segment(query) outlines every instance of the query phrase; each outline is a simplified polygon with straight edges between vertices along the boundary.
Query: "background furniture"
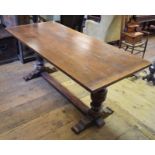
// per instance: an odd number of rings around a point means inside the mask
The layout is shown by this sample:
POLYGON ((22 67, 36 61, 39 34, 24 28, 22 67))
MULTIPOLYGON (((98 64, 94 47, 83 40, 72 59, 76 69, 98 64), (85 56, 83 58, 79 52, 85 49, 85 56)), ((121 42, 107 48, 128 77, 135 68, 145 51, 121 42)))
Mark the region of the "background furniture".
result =
POLYGON ((17 60, 17 42, 15 38, 14 37, 13 38, 11 34, 6 31, 4 26, 2 25, 0 25, 0 64, 3 64, 11 62, 17 60))
POLYGON ((133 19, 134 18, 136 22, 141 23, 149 22, 154 21, 155 21, 155 15, 133 15, 133 19))
POLYGON ((92 20, 98 22, 100 22, 101 18, 101 15, 87 15, 87 20, 92 20))
POLYGON ((142 30, 146 30, 150 32, 150 33, 154 33, 155 31, 155 15, 133 15, 132 17, 135 21, 141 25, 142 29, 142 30))
POLYGON ((121 18, 122 20, 121 16, 107 15, 102 15, 101 18, 100 22, 96 22, 92 20, 86 20, 84 29, 83 30, 84 33, 88 35, 92 36, 98 39, 102 40, 106 42, 112 42, 120 40, 121 24, 121 18))
POLYGON ((84 16, 85 15, 61 15, 60 23, 73 29, 77 30, 81 32, 82 31, 82 27, 84 16))
POLYGON ((149 74, 148 74, 144 77, 143 78, 144 81, 145 79, 149 82, 152 82, 153 85, 155 85, 155 62, 153 62, 151 66, 149 68, 149 74))
POLYGON ((0 16, 0 64, 3 64, 11 62, 17 60, 17 42, 15 38, 9 33, 5 30, 5 26, 3 25, 2 16, 0 16))
POLYGON ((38 15, 39 19, 40 22, 40 18, 42 22, 43 21, 45 20, 48 21, 53 21, 60 22, 60 17, 62 16, 58 15, 38 15), (42 20, 42 19, 43 19, 44 20, 42 20))
POLYGON ((124 48, 126 52, 127 49, 128 51, 132 53, 130 54, 135 54, 142 53, 142 58, 144 57, 148 41, 148 39, 149 33, 145 31, 140 30, 142 29, 138 23, 132 19, 129 19, 131 20, 127 22, 124 27, 124 30, 121 35, 120 46, 120 48, 124 48), (139 51, 135 53, 134 52, 134 51, 139 51))
MULTIPOLYGON (((2 15, 1 18, 1 23, 4 28, 6 28, 19 25, 28 24, 30 23, 31 19, 29 15, 2 15)), ((23 63, 27 63, 26 62, 36 59, 34 57, 34 53, 31 49, 20 43, 16 41, 15 45, 14 45, 15 47, 18 59, 23 63)))

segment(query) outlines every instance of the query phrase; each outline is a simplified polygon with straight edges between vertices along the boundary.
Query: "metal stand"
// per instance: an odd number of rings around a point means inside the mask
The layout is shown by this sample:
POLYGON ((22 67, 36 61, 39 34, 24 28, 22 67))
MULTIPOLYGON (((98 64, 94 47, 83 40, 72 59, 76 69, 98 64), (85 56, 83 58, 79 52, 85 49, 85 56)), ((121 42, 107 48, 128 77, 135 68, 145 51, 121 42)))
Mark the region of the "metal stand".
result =
POLYGON ((155 84, 155 62, 149 67, 149 71, 150 73, 144 77, 143 78, 144 81, 145 79, 149 82, 152 82, 154 86, 155 84))

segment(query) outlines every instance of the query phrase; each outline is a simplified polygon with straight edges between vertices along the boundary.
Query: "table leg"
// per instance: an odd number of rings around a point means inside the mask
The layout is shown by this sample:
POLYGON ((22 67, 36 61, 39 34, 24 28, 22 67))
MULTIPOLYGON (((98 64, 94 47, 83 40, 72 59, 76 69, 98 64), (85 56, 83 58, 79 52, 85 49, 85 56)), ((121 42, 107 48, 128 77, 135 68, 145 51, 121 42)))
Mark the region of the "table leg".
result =
POLYGON ((40 77, 42 72, 46 72, 51 73, 56 71, 56 68, 52 68, 52 69, 48 67, 46 67, 44 66, 44 62, 43 58, 41 58, 37 53, 36 55, 36 66, 35 70, 30 73, 26 76, 24 78, 25 81, 28 81, 35 78, 40 77))
POLYGON ((104 119, 105 118, 109 116, 109 115, 113 113, 113 111, 111 109, 107 108, 106 107, 103 111, 102 104, 105 100, 107 95, 107 89, 103 89, 99 91, 94 93, 91 93, 91 97, 92 101, 90 104, 91 104, 91 107, 85 119, 79 121, 76 125, 72 127, 72 129, 75 133, 79 133, 87 128, 91 126, 96 125, 99 127, 103 126, 105 124, 104 119))
POLYGON ((23 47, 20 41, 18 41, 18 57, 22 64, 23 62, 24 64, 24 58, 23 51, 23 47))

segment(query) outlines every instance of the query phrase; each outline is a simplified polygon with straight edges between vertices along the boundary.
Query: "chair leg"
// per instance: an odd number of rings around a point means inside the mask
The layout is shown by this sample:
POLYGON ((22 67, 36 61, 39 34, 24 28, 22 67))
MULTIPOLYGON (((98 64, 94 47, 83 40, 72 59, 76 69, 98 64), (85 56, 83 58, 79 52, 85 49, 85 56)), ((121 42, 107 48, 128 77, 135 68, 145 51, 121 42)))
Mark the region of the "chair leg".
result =
POLYGON ((145 46, 142 56, 143 59, 145 54, 146 48, 145 46))
POLYGON ((119 48, 122 48, 122 43, 123 42, 119 41, 119 48))
POLYGON ((23 46, 21 42, 20 41, 16 42, 18 43, 18 55, 17 55, 19 59, 21 62, 22 63, 24 64, 24 59, 23 46))
POLYGON ((128 46, 126 46, 125 51, 128 49, 128 46))
POLYGON ((131 54, 133 54, 134 48, 134 47, 133 45, 131 52, 131 54))
POLYGON ((145 54, 148 41, 148 39, 145 44, 144 50, 143 53, 142 57, 143 59, 145 54))

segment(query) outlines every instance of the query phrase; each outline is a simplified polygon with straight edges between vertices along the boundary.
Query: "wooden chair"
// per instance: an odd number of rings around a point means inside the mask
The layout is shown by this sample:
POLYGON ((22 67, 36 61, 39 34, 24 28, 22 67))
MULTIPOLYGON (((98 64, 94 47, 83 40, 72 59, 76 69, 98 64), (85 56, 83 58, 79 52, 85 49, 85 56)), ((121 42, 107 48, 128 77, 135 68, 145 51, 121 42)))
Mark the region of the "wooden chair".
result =
POLYGON ((141 29, 139 25, 139 24, 132 22, 127 25, 127 29, 125 26, 125 30, 124 33, 123 31, 121 35, 120 48, 122 48, 126 51, 128 51, 132 53, 130 54, 135 54, 142 53, 142 57, 143 59, 146 51, 146 49, 148 42, 149 32, 143 31, 141 31, 141 29), (137 52, 134 52, 135 51, 137 52))

